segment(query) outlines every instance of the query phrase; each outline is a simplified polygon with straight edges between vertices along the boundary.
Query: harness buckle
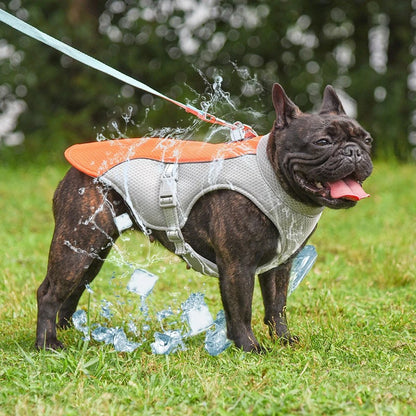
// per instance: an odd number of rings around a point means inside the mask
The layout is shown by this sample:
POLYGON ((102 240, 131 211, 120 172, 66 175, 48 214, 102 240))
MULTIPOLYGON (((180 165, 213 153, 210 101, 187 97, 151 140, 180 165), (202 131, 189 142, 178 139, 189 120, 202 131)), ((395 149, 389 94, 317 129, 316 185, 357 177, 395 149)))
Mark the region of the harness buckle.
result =
POLYGON ((174 195, 167 195, 163 196, 161 195, 159 199, 159 206, 162 208, 169 208, 176 207, 177 203, 176 198, 175 199, 174 195))
MULTIPOLYGON (((183 242, 183 238, 181 233, 180 230, 176 229, 174 230, 170 230, 166 231, 166 234, 170 242, 177 243, 181 243, 183 242)), ((178 254, 177 252, 176 254, 178 254)))
POLYGON ((178 174, 177 169, 177 165, 173 164, 168 164, 165 168, 161 177, 161 183, 159 193, 159 206, 162 208, 171 208, 177 206, 177 180, 178 174))

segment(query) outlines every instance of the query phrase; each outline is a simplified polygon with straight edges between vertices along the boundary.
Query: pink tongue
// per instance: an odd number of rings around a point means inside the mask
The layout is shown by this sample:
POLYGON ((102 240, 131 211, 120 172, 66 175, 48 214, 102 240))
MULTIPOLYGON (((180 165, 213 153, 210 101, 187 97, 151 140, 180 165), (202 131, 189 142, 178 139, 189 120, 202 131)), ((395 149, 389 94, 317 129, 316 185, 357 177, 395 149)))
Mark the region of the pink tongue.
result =
POLYGON ((365 192, 359 183, 351 179, 347 178, 345 179, 336 181, 336 182, 329 182, 331 197, 335 199, 342 198, 350 199, 356 201, 371 196, 365 192))

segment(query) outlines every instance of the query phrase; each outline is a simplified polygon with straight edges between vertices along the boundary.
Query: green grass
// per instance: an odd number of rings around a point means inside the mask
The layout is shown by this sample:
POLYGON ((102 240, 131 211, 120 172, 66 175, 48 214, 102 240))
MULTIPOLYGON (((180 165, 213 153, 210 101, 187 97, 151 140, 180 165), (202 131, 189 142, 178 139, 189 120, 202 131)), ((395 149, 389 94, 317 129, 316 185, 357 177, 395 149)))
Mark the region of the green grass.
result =
MULTIPOLYGON (((246 415, 416 415, 416 282, 415 256, 416 182, 415 167, 383 164, 379 163, 365 187, 373 196, 349 211, 326 211, 311 242, 318 248, 318 261, 306 279, 288 300, 288 316, 292 332, 300 336, 301 344, 293 348, 273 345, 262 322, 262 305, 259 287, 255 291, 253 324, 258 340, 271 350, 268 354, 260 356, 230 348, 217 357, 211 357, 203 348, 203 335, 189 340, 186 350, 167 356, 151 355, 149 340, 133 353, 116 353, 112 347, 93 342, 85 344, 76 330, 61 331, 59 336, 69 348, 60 352, 36 352, 34 348, 36 311, 35 293, 45 274, 48 250, 53 226, 50 206, 54 188, 66 170, 63 166, 0 168, 0 239, 0 261, 2 278, 0 282, 0 415, 194 415, 246 415)), ((197 275, 164 251, 139 236, 127 233, 118 244, 124 261, 136 263, 158 274, 160 278, 149 300, 151 333, 160 329, 154 313, 170 304, 175 310, 192 292, 202 291, 213 315, 221 308, 216 279, 197 275)), ((86 308, 90 300, 90 320, 98 322, 101 298, 111 300, 116 307, 112 325, 122 325, 138 307, 125 290, 130 268, 118 264, 121 256, 115 252, 93 284, 94 293, 81 299, 80 307, 86 308)))

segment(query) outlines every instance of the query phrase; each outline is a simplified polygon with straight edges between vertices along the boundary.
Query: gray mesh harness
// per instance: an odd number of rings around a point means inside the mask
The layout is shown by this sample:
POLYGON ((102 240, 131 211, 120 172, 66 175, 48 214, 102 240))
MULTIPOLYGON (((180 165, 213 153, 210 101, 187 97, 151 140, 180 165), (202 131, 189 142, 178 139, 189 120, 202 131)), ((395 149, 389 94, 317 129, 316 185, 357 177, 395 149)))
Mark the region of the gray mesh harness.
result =
POLYGON ((282 188, 275 175, 266 153, 268 134, 261 139, 257 148, 257 154, 245 155, 227 159, 220 159, 209 162, 181 163, 168 164, 161 161, 146 159, 137 159, 129 160, 112 168, 99 177, 99 180, 116 190, 129 206, 138 224, 150 235, 152 229, 165 231, 169 239, 175 246, 175 253, 180 256, 194 269, 204 274, 218 277, 218 269, 216 264, 196 253, 184 239, 181 231, 195 202, 202 196, 210 192, 221 189, 233 190, 247 197, 271 220, 278 230, 280 235, 274 259, 268 263, 259 267, 256 272, 262 273, 283 263, 298 250, 314 229, 324 208, 314 208, 301 203, 290 197, 282 188))

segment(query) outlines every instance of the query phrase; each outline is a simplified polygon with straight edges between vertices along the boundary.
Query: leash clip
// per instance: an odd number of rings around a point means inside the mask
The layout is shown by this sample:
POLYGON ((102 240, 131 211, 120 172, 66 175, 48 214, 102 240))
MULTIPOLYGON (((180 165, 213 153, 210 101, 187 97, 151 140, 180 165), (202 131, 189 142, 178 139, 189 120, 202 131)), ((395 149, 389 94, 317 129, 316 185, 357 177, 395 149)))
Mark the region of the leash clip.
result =
POLYGON ((230 132, 232 142, 233 141, 240 141, 250 139, 258 136, 257 134, 252 127, 249 126, 238 121, 233 124, 233 126, 230 132))

